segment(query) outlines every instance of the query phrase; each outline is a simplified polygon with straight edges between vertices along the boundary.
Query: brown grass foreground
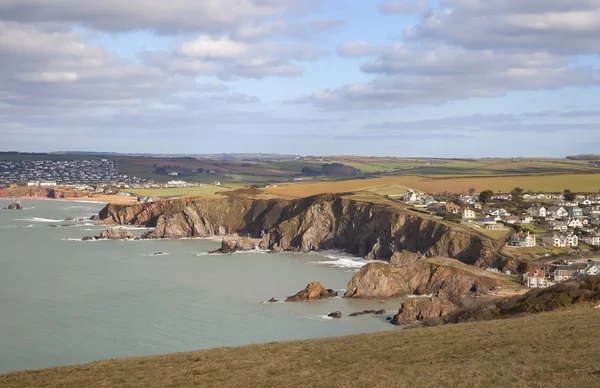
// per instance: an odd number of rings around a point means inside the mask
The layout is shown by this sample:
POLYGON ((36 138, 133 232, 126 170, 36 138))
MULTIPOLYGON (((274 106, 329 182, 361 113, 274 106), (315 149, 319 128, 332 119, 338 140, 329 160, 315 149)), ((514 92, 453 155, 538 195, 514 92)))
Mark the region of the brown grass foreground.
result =
POLYGON ((511 319, 451 325, 355 336, 217 349, 160 356, 105 361, 82 365, 0 375, 0 386, 5 388, 26 387, 256 387, 549 387, 591 387, 600 385, 600 337, 594 334, 600 331, 600 309, 581 307, 576 309, 559 311, 511 319))

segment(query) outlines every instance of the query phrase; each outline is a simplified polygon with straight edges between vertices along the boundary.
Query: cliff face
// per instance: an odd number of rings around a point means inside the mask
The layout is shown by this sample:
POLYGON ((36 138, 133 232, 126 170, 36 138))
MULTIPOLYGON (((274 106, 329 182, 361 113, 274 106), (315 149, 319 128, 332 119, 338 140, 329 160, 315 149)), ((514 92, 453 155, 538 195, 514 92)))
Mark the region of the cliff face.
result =
POLYGON ((80 198, 89 196, 85 193, 81 192, 60 190, 51 188, 33 187, 17 187, 0 190, 0 198, 20 197, 39 198, 51 198, 55 199, 70 198, 80 198))
POLYGON ((393 253, 404 250, 423 253, 427 256, 443 256, 456 258, 466 263, 481 266, 490 264, 495 259, 495 248, 491 239, 458 227, 449 226, 435 220, 384 205, 357 201, 334 195, 321 195, 292 201, 275 199, 271 200, 259 200, 244 198, 202 198, 134 205, 108 205, 99 215, 106 223, 133 224, 156 227, 148 237, 157 238, 203 237, 236 234, 264 239, 264 245, 274 250, 302 251, 336 249, 372 259, 389 260, 393 253))
POLYGON ((400 266, 394 265, 394 257, 390 264, 382 263, 370 263, 361 268, 348 283, 345 297, 356 298, 390 298, 411 295, 433 295, 449 301, 458 302, 467 295, 480 295, 489 293, 499 286, 499 282, 481 269, 469 267, 452 259, 442 259, 438 258, 417 260, 410 263, 404 263, 400 266))

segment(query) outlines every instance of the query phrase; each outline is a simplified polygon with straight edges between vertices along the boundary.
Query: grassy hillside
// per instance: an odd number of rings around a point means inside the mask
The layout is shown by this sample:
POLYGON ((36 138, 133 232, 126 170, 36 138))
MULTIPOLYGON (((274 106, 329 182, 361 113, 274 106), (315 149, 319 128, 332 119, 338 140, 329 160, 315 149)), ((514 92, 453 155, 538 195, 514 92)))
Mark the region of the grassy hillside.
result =
MULTIPOLYGON (((600 377, 598 358, 600 352, 600 337, 592 334, 600 331, 600 309, 580 308, 511 319, 423 328, 365 335, 218 349, 160 356, 105 361, 82 365, 0 375, 0 386, 5 388, 38 387, 190 387, 194 386, 211 387, 435 387, 597 387, 600 377)), ((359 317, 353 319, 376 319, 372 317, 359 317)))

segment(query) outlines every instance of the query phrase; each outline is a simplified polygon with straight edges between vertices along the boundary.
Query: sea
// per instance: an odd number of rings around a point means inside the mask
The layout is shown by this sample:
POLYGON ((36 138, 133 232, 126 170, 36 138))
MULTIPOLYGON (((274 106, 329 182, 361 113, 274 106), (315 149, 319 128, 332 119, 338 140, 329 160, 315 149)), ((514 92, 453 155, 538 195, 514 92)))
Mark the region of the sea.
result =
MULTIPOLYGON (((114 241, 81 241, 81 237, 98 235, 105 227, 87 219, 100 211, 105 204, 56 200, 22 200, 23 210, 0 210, 0 372, 84 363, 104 359, 178 352, 217 347, 355 334, 399 329, 385 320, 399 309, 400 301, 348 300, 340 297, 321 301, 286 303, 263 303, 271 298, 282 300, 302 289, 311 281, 319 281, 326 287, 343 293, 347 282, 366 261, 337 252, 323 252, 310 254, 251 252, 228 254, 209 254, 221 245, 216 239, 114 241), (386 309, 389 314, 348 317, 349 313, 367 309, 386 309), (340 310, 344 316, 340 319, 327 318, 327 313, 340 310)), ((148 229, 128 227, 138 236, 148 229)), ((13 201, 0 199, 0 208, 6 207, 13 201)))

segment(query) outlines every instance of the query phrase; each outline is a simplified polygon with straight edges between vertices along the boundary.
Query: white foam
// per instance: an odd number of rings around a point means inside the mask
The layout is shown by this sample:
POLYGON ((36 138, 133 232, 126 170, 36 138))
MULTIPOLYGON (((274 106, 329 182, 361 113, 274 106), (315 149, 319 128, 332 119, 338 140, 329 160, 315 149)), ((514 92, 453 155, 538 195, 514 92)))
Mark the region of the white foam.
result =
POLYGON ((426 298, 430 298, 434 296, 433 294, 427 294, 423 295, 407 295, 406 298, 413 299, 426 298))
POLYGON ((154 230, 154 228, 152 227, 131 226, 118 226, 115 228, 119 229, 128 230, 154 230))
POLYGON ((15 221, 25 221, 34 222, 47 223, 64 222, 64 220, 60 219, 50 219, 34 217, 31 217, 27 219, 15 219, 15 221))

